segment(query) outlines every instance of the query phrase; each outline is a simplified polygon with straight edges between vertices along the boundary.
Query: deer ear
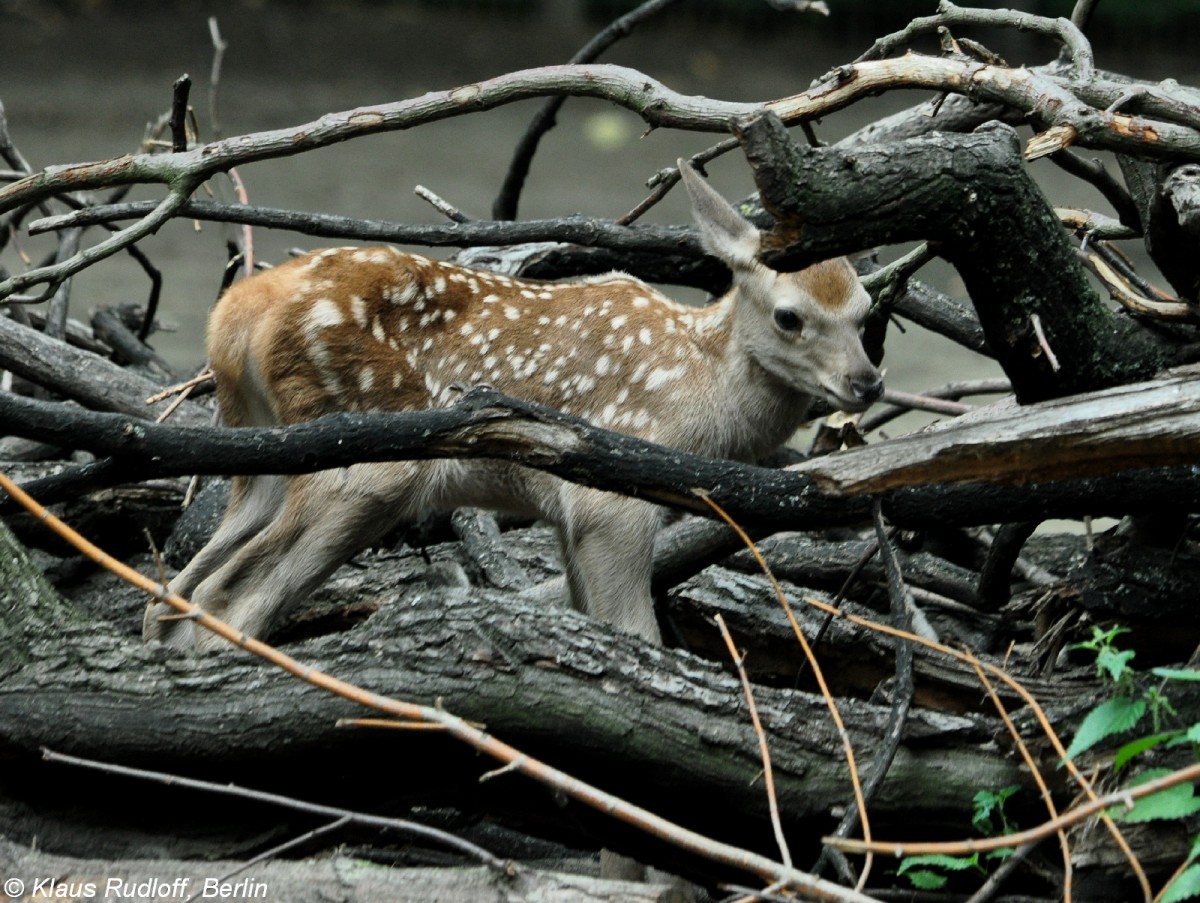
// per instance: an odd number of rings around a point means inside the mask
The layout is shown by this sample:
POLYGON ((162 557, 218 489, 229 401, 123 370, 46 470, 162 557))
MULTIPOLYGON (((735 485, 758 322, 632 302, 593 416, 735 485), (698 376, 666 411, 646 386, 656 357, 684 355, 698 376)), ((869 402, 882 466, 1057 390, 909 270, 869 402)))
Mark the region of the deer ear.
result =
POLYGON ((682 180, 690 199, 695 220, 700 230, 705 249, 734 269, 746 269, 755 265, 760 247, 760 232, 717 192, 712 188, 686 160, 679 158, 678 165, 682 180))

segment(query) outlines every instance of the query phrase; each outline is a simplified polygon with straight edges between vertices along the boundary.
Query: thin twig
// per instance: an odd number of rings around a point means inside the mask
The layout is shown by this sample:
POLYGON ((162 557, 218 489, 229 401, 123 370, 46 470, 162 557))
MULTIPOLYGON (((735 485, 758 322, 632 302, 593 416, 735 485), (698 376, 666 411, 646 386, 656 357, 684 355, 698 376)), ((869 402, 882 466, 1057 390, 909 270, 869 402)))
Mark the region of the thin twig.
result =
MULTIPOLYGON (((500 191, 493 204, 493 217, 497 220, 511 220, 516 218, 519 198, 541 138, 555 126, 557 114, 567 99, 566 94, 548 99, 534 116, 515 149, 500 191)), ((630 33, 636 26, 680 0, 647 0, 640 5, 612 22, 587 42, 569 61, 573 64, 591 63, 616 42, 630 33)))
POLYGON ((1061 366, 1055 354, 1048 341, 1042 326, 1040 316, 1036 313, 1030 314, 1030 321, 1038 341, 1039 345, 1046 357, 1048 363, 1054 372, 1058 372, 1061 366))
MULTIPOLYGON (((659 202, 681 178, 678 167, 668 167, 661 170, 648 180, 648 186, 652 188, 652 193, 627 213, 614 221, 619 226, 631 225, 659 202)), ((737 139, 726 139, 688 158, 688 164, 701 171, 705 165, 720 156, 738 147, 740 143, 737 139)))
POLYGON ((187 149, 188 144, 186 123, 187 119, 188 102, 191 86, 191 77, 186 73, 177 78, 173 85, 172 103, 168 123, 172 137, 171 148, 173 152, 181 152, 187 149))
POLYGON ((403 730, 418 730, 445 731, 445 726, 441 724, 422 722, 372 718, 346 718, 337 720, 335 727, 364 727, 403 730))
MULTIPOLYGON (((694 494, 704 502, 739 535, 771 584, 808 662, 841 739, 856 803, 862 823, 864 838, 871 838, 869 820, 856 762, 856 757, 846 728, 835 699, 829 688, 822 669, 796 618, 793 610, 787 598, 753 540, 735 520, 702 489, 694 489, 694 494)), ((856 891, 861 891, 865 877, 869 872, 873 857, 868 853, 856 891)))
POLYGON ((937 13, 931 16, 914 19, 903 29, 878 39, 871 48, 855 60, 856 63, 878 59, 887 55, 919 35, 937 31, 943 27, 960 25, 1013 28, 1021 31, 1038 33, 1058 39, 1069 54, 1073 71, 1073 77, 1081 82, 1088 82, 1095 74, 1092 47, 1078 26, 1066 19, 1044 17, 1006 9, 961 8, 946 0, 940 0, 937 13))
MULTIPOLYGON (((864 796, 869 803, 874 797, 890 769, 900 745, 903 729, 914 697, 912 645, 908 640, 896 637, 895 676, 893 687, 893 701, 883 733, 882 741, 863 787, 864 796)), ((874 506, 876 537, 871 554, 880 553, 887 579, 892 619, 901 629, 910 630, 912 607, 896 555, 890 545, 890 534, 883 520, 879 501, 874 506)), ((833 837, 848 837, 857 825, 857 812, 848 806, 847 811, 833 833, 833 837)), ((819 874, 823 860, 841 854, 826 844, 813 870, 819 874)), ((864 556, 863 563, 870 559, 864 556)))
MULTIPOLYGON (((516 222, 466 220, 448 224, 410 224, 256 206, 227 204, 203 200, 191 200, 180 206, 177 216, 200 220, 237 223, 292 231, 323 238, 343 238, 445 247, 466 247, 476 245, 512 245, 549 241, 569 242, 585 246, 686 255, 698 259, 705 256, 694 229, 682 226, 640 225, 631 229, 603 219, 578 216, 516 222)), ((132 202, 98 206, 35 220, 30 225, 29 234, 143 216, 153 210, 154 202, 132 202)))
POLYGON ((221 37, 217 16, 209 16, 208 21, 208 26, 213 49, 213 54, 210 72, 209 97, 209 117, 210 127, 214 136, 219 138, 222 134, 217 113, 221 72, 224 54, 228 46, 227 42, 221 37))
POLYGON ((1004 882, 1038 845, 1039 841, 1033 841, 1017 846, 1004 861, 965 903, 990 903, 1004 882))
MULTIPOLYGON (((218 878, 217 883, 223 884, 257 864, 274 858, 316 838, 341 828, 353 822, 351 815, 345 815, 327 824, 313 829, 303 834, 277 845, 254 856, 218 878)), ((206 894, 203 888, 185 899, 182 903, 191 903, 206 894)))
POLYGON ((171 397, 195 388, 215 378, 210 367, 205 366, 198 375, 181 383, 174 385, 146 398, 145 404, 152 405, 171 397))
POLYGON ((374 815, 306 801, 279 794, 242 787, 232 784, 221 784, 170 773, 132 767, 64 754, 42 747, 43 760, 90 769, 107 773, 215 794, 237 797, 301 812, 332 818, 347 819, 356 824, 398 831, 407 835, 422 838, 456 850, 478 860, 493 869, 504 872, 511 868, 511 863, 496 856, 475 844, 439 829, 408 820, 374 815))
POLYGON ((749 679, 744 666, 744 653, 739 652, 721 614, 717 613, 714 619, 719 629, 740 678, 747 703, 749 715, 758 740, 763 766, 763 774, 771 821, 782 862, 791 867, 792 859, 783 831, 775 788, 773 771, 767 739, 759 717, 749 679))
POLYGON ((892 389, 886 389, 882 397, 883 402, 910 410, 918 410, 941 414, 954 417, 973 411, 973 406, 950 400, 924 395, 915 394, 892 389))
POLYGON ((461 224, 468 222, 472 219, 429 189, 421 185, 416 185, 413 190, 416 195, 426 201, 440 213, 453 222, 461 224))
MULTIPOLYGON (((1003 703, 978 660, 969 650, 964 650, 969 658, 969 662, 1005 725, 1030 773, 1038 787, 1048 812, 1051 821, 1057 819, 1059 815, 1050 790, 1036 762, 1016 727, 1013 723, 1003 703)), ((1057 833, 1059 838, 1063 859, 1063 883, 1062 890, 1064 903, 1071 903, 1073 872, 1071 853, 1065 830, 1061 828, 1057 833)))
MULTIPOLYGON (((989 852, 1018 846, 1043 839, 1098 815, 1107 819, 1106 810, 1120 808, 1127 810, 1138 800, 1181 784, 1200 780, 1200 763, 1195 763, 1143 784, 1097 797, 1031 829, 1000 836, 944 842, 893 842, 875 841, 870 843, 854 839, 831 839, 827 841, 849 853, 865 853, 869 851, 897 857, 920 855, 958 855, 989 852)), ((1143 888, 1146 901, 1151 900, 1148 881, 1143 888)))

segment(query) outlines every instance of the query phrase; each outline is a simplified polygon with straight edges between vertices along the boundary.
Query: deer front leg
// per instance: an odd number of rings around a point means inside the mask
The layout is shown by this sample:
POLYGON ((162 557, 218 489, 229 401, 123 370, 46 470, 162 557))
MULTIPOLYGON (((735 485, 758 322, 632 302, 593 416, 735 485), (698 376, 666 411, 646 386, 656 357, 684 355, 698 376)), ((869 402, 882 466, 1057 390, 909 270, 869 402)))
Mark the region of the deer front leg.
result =
MULTIPOLYGON (((284 503, 288 483, 283 476, 236 477, 226 511, 217 529, 206 545, 170 583, 171 591, 189 600, 197 587, 243 545, 268 525, 278 514, 284 503)), ((195 627, 191 621, 162 620, 174 611, 162 603, 151 602, 144 613, 143 636, 144 641, 156 640, 177 648, 189 648, 195 645, 195 627)))
POLYGON ((573 605, 591 616, 658 645, 662 642, 650 591, 654 541, 660 519, 660 510, 652 504, 596 491, 572 487, 567 490, 560 532, 567 581, 573 605))
MULTIPOLYGON (((194 588, 193 603, 247 635, 261 638, 294 606, 309 596, 331 573, 360 550, 386 535, 398 522, 413 515, 413 490, 422 466, 410 464, 380 465, 364 464, 344 469, 288 478, 287 497, 276 518, 194 588)), ((224 641, 203 631, 194 638, 196 647, 218 648, 224 641)))

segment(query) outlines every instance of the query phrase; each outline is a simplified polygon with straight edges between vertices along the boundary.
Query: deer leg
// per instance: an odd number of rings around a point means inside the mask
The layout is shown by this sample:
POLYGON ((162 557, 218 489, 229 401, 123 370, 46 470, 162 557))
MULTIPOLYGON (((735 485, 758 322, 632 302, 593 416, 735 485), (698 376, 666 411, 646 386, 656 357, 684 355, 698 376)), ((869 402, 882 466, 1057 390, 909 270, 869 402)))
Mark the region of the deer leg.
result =
MULTIPOLYGON (((195 587, 192 602, 247 635, 261 637, 295 604, 303 600, 338 567, 363 548, 382 537, 400 521, 423 510, 408 488, 420 484, 413 478, 422 472, 421 465, 366 465, 290 478, 286 500, 274 521, 238 549, 234 556, 195 587)), ((197 635, 196 646, 217 647, 223 642, 212 634, 197 635)))
MULTIPOLYGON (((235 477, 229 504, 219 526, 207 544, 170 583, 170 591, 189 599, 196 587, 227 560, 236 550, 269 524, 283 506, 287 485, 285 477, 273 476, 235 477)), ((189 621, 166 621, 159 619, 172 611, 166 606, 152 601, 144 614, 143 637, 146 641, 157 640, 176 647, 186 648, 194 645, 194 625, 189 621)))
POLYGON ((595 491, 571 489, 560 531, 567 579, 573 606, 596 618, 661 646, 661 638, 649 589, 650 585, 654 540, 660 517, 659 509, 651 504, 595 491))

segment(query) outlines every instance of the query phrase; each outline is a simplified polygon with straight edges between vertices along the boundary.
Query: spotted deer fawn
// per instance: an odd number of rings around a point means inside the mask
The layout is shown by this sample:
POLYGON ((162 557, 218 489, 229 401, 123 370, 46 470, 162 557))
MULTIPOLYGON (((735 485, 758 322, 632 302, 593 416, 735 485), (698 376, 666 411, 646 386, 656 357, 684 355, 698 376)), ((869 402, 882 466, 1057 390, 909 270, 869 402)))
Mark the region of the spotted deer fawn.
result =
MULTIPOLYGON (((207 343, 223 416, 231 427, 293 424, 336 411, 415 410, 449 405, 458 386, 482 383, 625 433, 701 455, 754 461, 777 447, 801 424, 817 399, 847 411, 861 411, 882 394, 882 380, 860 343, 870 300, 846 259, 829 260, 796 273, 777 273, 757 261, 761 234, 682 160, 682 175, 706 249, 732 269, 732 287, 719 301, 704 308, 686 307, 622 273, 567 283, 526 282, 427 259, 390 248, 337 248, 314 252, 243 281, 228 291, 212 314, 207 343)), ((464 504, 543 517, 558 529, 571 603, 579 610, 653 642, 660 640, 650 592, 652 551, 661 511, 648 502, 578 486, 535 470, 494 460, 365 463, 306 475, 237 477, 225 516, 215 535, 173 582, 172 589, 249 635, 260 636, 350 557, 404 522, 464 504)), ((150 606, 143 634, 179 646, 219 643, 186 621, 159 620, 164 608, 150 606)))

